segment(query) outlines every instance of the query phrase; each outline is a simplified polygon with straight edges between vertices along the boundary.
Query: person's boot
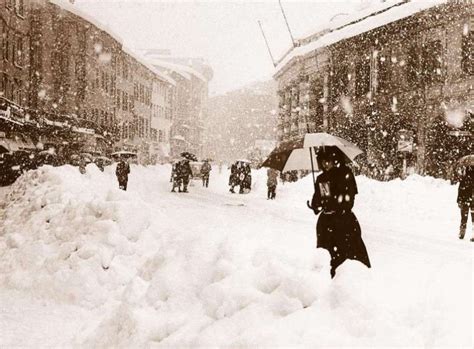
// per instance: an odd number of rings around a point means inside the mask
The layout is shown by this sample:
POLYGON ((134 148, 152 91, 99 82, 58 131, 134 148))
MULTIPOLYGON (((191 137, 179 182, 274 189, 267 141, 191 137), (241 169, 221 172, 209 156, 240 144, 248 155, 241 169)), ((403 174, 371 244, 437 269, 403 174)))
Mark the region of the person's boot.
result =
POLYGON ((459 239, 463 239, 465 235, 466 228, 465 227, 461 227, 460 230, 459 235, 459 239))

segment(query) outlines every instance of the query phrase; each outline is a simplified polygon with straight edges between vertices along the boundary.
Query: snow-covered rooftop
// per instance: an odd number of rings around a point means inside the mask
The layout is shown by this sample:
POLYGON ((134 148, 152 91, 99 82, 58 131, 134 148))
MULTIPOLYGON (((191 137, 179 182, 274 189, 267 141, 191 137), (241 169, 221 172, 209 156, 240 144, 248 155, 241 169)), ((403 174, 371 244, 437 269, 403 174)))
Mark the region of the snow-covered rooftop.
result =
POLYGON ((160 66, 160 67, 174 71, 187 79, 190 79, 190 75, 193 75, 199 79, 205 82, 207 82, 207 81, 206 77, 193 68, 186 65, 169 62, 165 60, 150 58, 149 61, 152 65, 160 66))
POLYGON ((123 39, 112 30, 111 28, 97 20, 96 18, 92 17, 88 14, 78 8, 67 1, 63 0, 47 0, 51 3, 58 6, 63 9, 89 22, 98 28, 112 36, 115 40, 121 44, 123 44, 123 39))
POLYGON ((62 0, 47 0, 51 3, 58 6, 62 9, 67 11, 87 21, 108 34, 114 39, 122 46, 122 50, 127 54, 136 59, 139 63, 143 65, 153 73, 159 78, 175 86, 176 82, 170 77, 160 72, 151 65, 142 57, 136 53, 124 46, 122 38, 114 32, 111 28, 92 17, 77 7, 66 1, 62 0))
POLYGON ((275 75, 292 60, 297 57, 303 56, 318 49, 361 34, 396 21, 413 15, 416 13, 448 2, 448 0, 426 0, 422 1, 392 0, 358 12, 348 17, 344 17, 339 20, 329 24, 325 27, 329 32, 308 43, 290 50, 288 54, 281 59, 276 68, 275 75))
POLYGON ((122 49, 125 53, 129 55, 135 59, 160 78, 165 81, 173 85, 174 86, 176 86, 176 81, 167 75, 157 70, 150 62, 139 55, 130 49, 124 46, 123 45, 122 49))

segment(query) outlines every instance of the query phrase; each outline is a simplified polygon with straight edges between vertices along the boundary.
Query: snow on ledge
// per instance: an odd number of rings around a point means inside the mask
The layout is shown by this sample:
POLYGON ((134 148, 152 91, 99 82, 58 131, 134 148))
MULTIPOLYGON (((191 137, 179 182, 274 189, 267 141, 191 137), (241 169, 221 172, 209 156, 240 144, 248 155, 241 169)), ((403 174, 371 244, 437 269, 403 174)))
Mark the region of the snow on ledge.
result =
POLYGON ((47 0, 52 4, 56 5, 62 9, 67 11, 85 20, 111 36, 118 42, 122 45, 124 40, 110 28, 106 25, 100 22, 75 6, 68 2, 64 0, 47 0))
MULTIPOLYGON (((335 30, 323 35, 314 41, 299 47, 292 49, 277 65, 274 76, 278 74, 292 59, 303 56, 320 48, 329 46, 338 42, 361 34, 399 20, 406 18, 424 10, 447 3, 450 0, 427 0, 423 1, 411 1, 404 3, 397 0, 391 8, 385 9, 384 12, 365 18, 360 21, 335 30)), ((363 13, 366 17, 369 13, 367 9, 363 13)), ((373 8, 370 13, 374 13, 373 8)))

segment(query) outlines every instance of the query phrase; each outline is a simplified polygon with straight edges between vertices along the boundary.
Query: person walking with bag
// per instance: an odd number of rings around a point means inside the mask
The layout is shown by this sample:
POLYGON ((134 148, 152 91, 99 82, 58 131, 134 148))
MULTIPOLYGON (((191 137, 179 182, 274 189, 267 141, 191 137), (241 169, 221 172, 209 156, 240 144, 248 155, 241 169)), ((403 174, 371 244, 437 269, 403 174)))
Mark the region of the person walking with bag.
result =
POLYGON ((467 226, 468 217, 470 212, 471 217, 472 231, 472 236, 470 241, 474 242, 474 166, 467 166, 459 184, 458 191, 457 202, 460 209, 461 217, 460 227, 459 234, 459 239, 463 239, 465 235, 467 226))

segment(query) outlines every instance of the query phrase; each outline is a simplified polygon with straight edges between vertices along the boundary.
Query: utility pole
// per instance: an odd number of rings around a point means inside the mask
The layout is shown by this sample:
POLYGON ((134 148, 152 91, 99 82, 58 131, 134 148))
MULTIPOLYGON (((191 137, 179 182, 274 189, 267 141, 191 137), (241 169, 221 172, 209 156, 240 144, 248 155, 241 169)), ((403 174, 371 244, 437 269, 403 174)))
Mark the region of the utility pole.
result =
POLYGON ((260 27, 263 37, 267 47, 267 49, 271 58, 273 66, 276 67, 277 65, 272 54, 266 37, 264 33, 262 25, 259 19, 258 23, 260 27))
POLYGON ((290 28, 288 21, 281 3, 281 0, 279 0, 280 9, 281 9, 283 15, 288 31, 290 35, 293 46, 293 47, 297 47, 296 41, 295 41, 290 28))

